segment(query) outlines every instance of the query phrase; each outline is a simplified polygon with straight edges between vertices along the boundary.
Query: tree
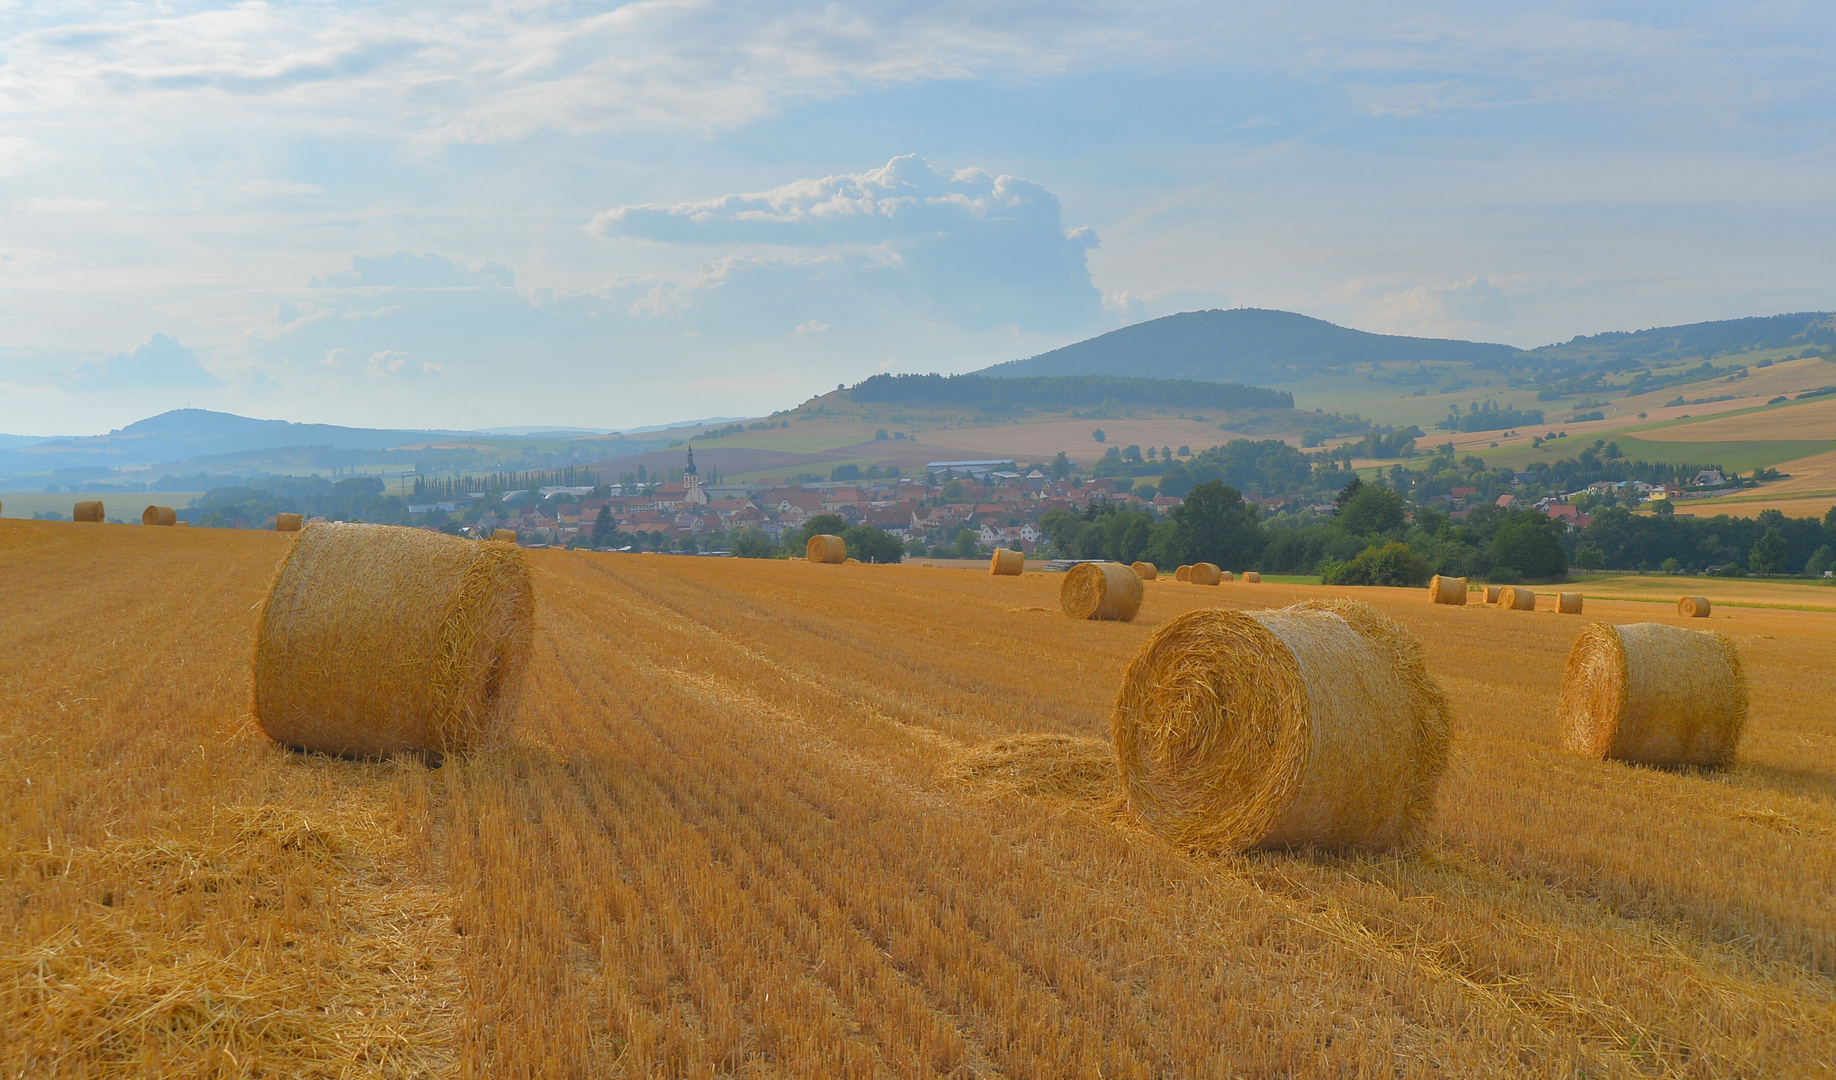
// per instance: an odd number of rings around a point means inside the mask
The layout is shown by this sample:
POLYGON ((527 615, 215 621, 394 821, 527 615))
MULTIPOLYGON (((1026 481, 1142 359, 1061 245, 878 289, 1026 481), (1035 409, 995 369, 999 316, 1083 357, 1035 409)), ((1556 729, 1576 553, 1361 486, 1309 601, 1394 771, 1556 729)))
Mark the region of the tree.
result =
POLYGON ((1364 486, 1361 478, 1354 474, 1351 479, 1334 497, 1335 516, 1342 511, 1349 502, 1364 486))
POLYGON ((1810 558, 1805 567, 1805 572, 1808 576, 1819 577, 1827 571, 1836 570, 1836 548, 1826 544, 1820 547, 1810 558))
POLYGON ((1099 443, 1106 442, 1106 435, 1102 429, 1095 429, 1092 433, 1093 440, 1099 443))
POLYGON ((843 535, 847 528, 847 522, 839 514, 821 514, 806 520, 795 533, 787 536, 785 547, 788 553, 794 557, 800 557, 807 547, 810 538, 817 535, 843 535))
POLYGON ((846 463, 833 468, 830 480, 844 482, 860 480, 862 472, 858 464, 852 463, 846 463))
POLYGON ((1051 477, 1056 480, 1062 480, 1069 476, 1072 470, 1066 453, 1061 450, 1053 458, 1050 468, 1051 477))
POLYGON ((1343 530, 1354 535, 1366 536, 1399 528, 1406 519, 1406 504, 1402 496, 1390 488, 1377 485, 1364 485, 1354 479, 1358 487, 1338 511, 1335 518, 1343 530))
POLYGON ((754 526, 746 526, 737 531, 732 541, 731 549, 737 557, 761 559, 774 557, 778 549, 769 534, 754 526))
POLYGON ((1771 575, 1785 573, 1788 548, 1785 538, 1778 528, 1769 526, 1763 535, 1753 546, 1748 557, 1748 569, 1756 575, 1771 575))
POLYGON ((945 503, 959 503, 965 500, 966 496, 964 484, 960 478, 952 478, 942 486, 941 497, 945 503))
POLYGON ((957 534, 953 548, 953 554, 959 558, 967 558, 974 557, 977 553, 977 534, 972 530, 965 528, 957 534))
POLYGON ((1568 567, 1567 554, 1558 532, 1564 526, 1547 516, 1532 511, 1512 515, 1493 536, 1490 547, 1496 566, 1515 571, 1527 579, 1556 579, 1566 576, 1568 567))
POLYGON ((1404 543, 1394 542, 1381 545, 1372 545, 1347 563, 1323 563, 1321 569, 1321 583, 1336 585, 1369 585, 1415 587, 1426 584, 1434 569, 1427 560, 1404 543))
POLYGON ((1214 480, 1197 485, 1187 495, 1183 504, 1171 513, 1173 551, 1160 553, 1158 561, 1181 563, 1210 562, 1223 567, 1248 567, 1259 556, 1266 539, 1258 522, 1257 507, 1244 501, 1238 490, 1214 480))
POLYGON ((1672 500, 1668 498, 1653 500, 1652 507, 1653 513, 1660 517, 1673 517, 1675 513, 1675 507, 1672 500))
POLYGON ((617 527, 609 507, 601 507, 595 519, 592 531, 593 542, 598 546, 604 546, 612 541, 617 531, 617 527))
POLYGON ((888 564, 902 562, 905 554, 905 544, 896 537, 875 527, 863 524, 846 529, 841 534, 850 556, 864 562, 888 564))

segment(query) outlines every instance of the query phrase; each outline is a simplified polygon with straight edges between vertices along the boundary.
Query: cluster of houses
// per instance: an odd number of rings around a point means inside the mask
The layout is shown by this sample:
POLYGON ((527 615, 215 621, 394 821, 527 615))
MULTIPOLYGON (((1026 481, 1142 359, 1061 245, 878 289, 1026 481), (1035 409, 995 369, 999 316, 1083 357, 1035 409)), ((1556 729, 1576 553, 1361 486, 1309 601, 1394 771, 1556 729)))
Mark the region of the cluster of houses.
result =
POLYGON ((488 509, 470 530, 484 536, 499 528, 514 529, 528 541, 565 544, 597 526, 603 513, 619 533, 673 542, 717 534, 728 537, 743 528, 757 528, 775 539, 819 515, 835 514, 851 525, 864 524, 905 539, 917 538, 928 544, 948 543, 967 528, 983 546, 1015 546, 1030 551, 1043 540, 1038 517, 1055 508, 1083 511, 1096 499, 1124 505, 1151 505, 1163 512, 1182 500, 1161 495, 1146 503, 1130 490, 1126 478, 1085 481, 1054 480, 1037 469, 1026 475, 990 468, 991 463, 937 463, 943 470, 919 477, 853 482, 818 482, 770 487, 701 484, 691 460, 682 480, 626 494, 615 485, 610 496, 593 497, 593 489, 552 488, 511 494, 503 507, 488 509))
MULTIPOLYGON (((1499 495, 1494 502, 1500 509, 1511 510, 1531 507, 1567 524, 1572 529, 1584 528, 1593 520, 1574 500, 1583 495, 1613 498, 1620 506, 1690 497, 1682 487, 1634 480, 1597 482, 1577 491, 1550 495, 1530 503, 1511 493, 1499 495)), ((1426 501, 1430 505, 1444 504, 1453 508, 1452 516, 1463 519, 1470 511, 1469 500, 1477 491, 1477 487, 1452 487, 1447 494, 1432 497, 1426 501)), ((1729 482, 1718 469, 1700 471, 1691 484, 1698 489, 1714 489, 1729 482)), ((1520 482, 1530 474, 1518 474, 1520 482)))

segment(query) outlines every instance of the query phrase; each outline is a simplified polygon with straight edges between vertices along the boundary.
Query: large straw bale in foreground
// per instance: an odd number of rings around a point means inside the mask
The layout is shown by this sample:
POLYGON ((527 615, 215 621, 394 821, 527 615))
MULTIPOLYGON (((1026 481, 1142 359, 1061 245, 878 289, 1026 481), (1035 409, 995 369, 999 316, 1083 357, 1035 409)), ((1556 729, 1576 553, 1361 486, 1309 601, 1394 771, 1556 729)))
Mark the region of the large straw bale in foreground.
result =
POLYGON ((1536 604, 1536 596, 1533 589, 1513 586, 1505 586, 1500 589, 1496 603, 1501 609, 1511 610, 1534 611, 1536 604))
POLYGON ((1684 596, 1678 602, 1677 609, 1679 614, 1685 617, 1706 618, 1710 615, 1711 607, 1709 599, 1704 596, 1684 596))
POLYGON ((172 526, 176 524, 176 514, 174 508, 149 504, 142 513, 142 525, 147 526, 172 526))
POLYGON ((1564 747, 1579 755, 1661 765, 1724 766, 1733 760, 1747 717, 1747 682, 1736 644, 1721 634, 1648 623, 1617 626, 1595 622, 1580 634, 1570 652, 1559 702, 1559 719, 1564 747))
POLYGON ((1180 845, 1207 851, 1310 845, 1378 849, 1408 842, 1431 814, 1435 789, 1445 764, 1450 710, 1442 691, 1425 669, 1420 646, 1401 626, 1361 602, 1335 599, 1252 613, 1207 609, 1181 615, 1164 624, 1136 655, 1126 672, 1111 723, 1127 803, 1147 823, 1180 845))
POLYGON ((846 545, 840 536, 829 534, 819 534, 811 537, 806 545, 806 558, 808 562, 838 564, 843 563, 847 557, 846 545))
POLYGON ((1190 566, 1188 579, 1192 584, 1215 586, 1219 584, 1224 578, 1223 572, 1214 564, 1202 562, 1190 566))
POLYGON ((504 728, 514 707, 532 638, 533 597, 525 554, 509 545, 471 543, 412 528, 335 523, 314 525, 300 533, 278 571, 258 623, 254 663, 254 717, 272 738, 289 746, 352 757, 373 756, 408 750, 462 753, 486 744, 504 728))
POLYGON ((1141 606, 1144 591, 1141 578, 1128 565, 1104 562, 1077 564, 1066 573, 1060 592, 1061 608, 1070 618, 1112 621, 1132 621, 1141 606))
POLYGON ((1143 561, 1137 561, 1131 564, 1131 569, 1144 581, 1157 579, 1158 570, 1155 564, 1143 561))
POLYGON ((1023 574, 1025 559, 1023 552, 1004 548, 996 548, 992 556, 990 566, 990 576, 1017 576, 1023 574))
POLYGON ((1467 579, 1435 575, 1431 580, 1429 588, 1430 601, 1434 604, 1463 605, 1467 603, 1467 579))
POLYGON ((1176 581, 1185 582, 1189 582, 1191 569, 1190 565, 1181 565, 1176 568, 1174 577, 1176 581))
POLYGON ((91 522, 100 523, 105 521, 103 502, 95 500, 87 500, 74 502, 72 519, 76 522, 91 522))
POLYGON ((276 515, 275 531, 284 532, 297 532, 301 530, 303 522, 302 514, 297 513, 280 513, 276 515))
POLYGON ((1564 614, 1581 614, 1583 610, 1583 595, 1578 592, 1561 592, 1558 598, 1558 612, 1564 614))

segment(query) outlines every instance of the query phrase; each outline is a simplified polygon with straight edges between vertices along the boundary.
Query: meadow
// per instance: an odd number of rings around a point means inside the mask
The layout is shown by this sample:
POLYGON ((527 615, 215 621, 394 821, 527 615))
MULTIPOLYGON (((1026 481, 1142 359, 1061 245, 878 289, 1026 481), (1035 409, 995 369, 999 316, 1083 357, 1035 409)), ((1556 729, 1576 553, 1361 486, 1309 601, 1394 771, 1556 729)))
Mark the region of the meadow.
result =
POLYGON ((1815 1076, 1836 1070, 1836 612, 1722 605, 1704 622, 1739 642, 1751 681, 1752 721, 1734 769, 1660 770, 1568 758, 1557 747, 1554 703, 1568 646, 1587 620, 1685 622, 1659 603, 1589 599, 1586 617, 1427 605, 1423 591, 1154 581, 1134 623, 1069 622, 1056 609, 1056 574, 995 579, 966 570, 531 551, 538 597, 536 658, 510 743, 467 760, 355 763, 293 753, 270 744, 249 722, 249 650, 256 611, 289 537, 247 531, 0 522, 0 1076, 676 1077, 1815 1076), (1193 607, 1257 608, 1347 593, 1369 601, 1416 633, 1456 709, 1452 762, 1423 848, 1375 856, 1308 851, 1217 857, 1176 851, 1134 825, 1119 804, 1107 747, 1109 708, 1127 661, 1158 623, 1193 607))

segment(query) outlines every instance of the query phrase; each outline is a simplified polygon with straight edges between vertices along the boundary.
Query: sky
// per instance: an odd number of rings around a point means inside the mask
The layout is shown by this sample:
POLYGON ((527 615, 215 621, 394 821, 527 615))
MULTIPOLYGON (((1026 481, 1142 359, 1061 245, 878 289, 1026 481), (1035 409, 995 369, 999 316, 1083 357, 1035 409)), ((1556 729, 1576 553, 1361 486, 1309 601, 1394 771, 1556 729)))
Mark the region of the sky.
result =
POLYGON ((0 6, 0 433, 90 435, 184 405, 297 421, 434 429, 553 424, 610 429, 705 417, 762 415, 879 372, 969 371, 1182 310, 1251 305, 1297 311, 1365 330, 1540 345, 1586 333, 1836 306, 1836 5, 1813 3, 1020 3, 518 2, 211 3, 186 0, 42 0, 0 6))

